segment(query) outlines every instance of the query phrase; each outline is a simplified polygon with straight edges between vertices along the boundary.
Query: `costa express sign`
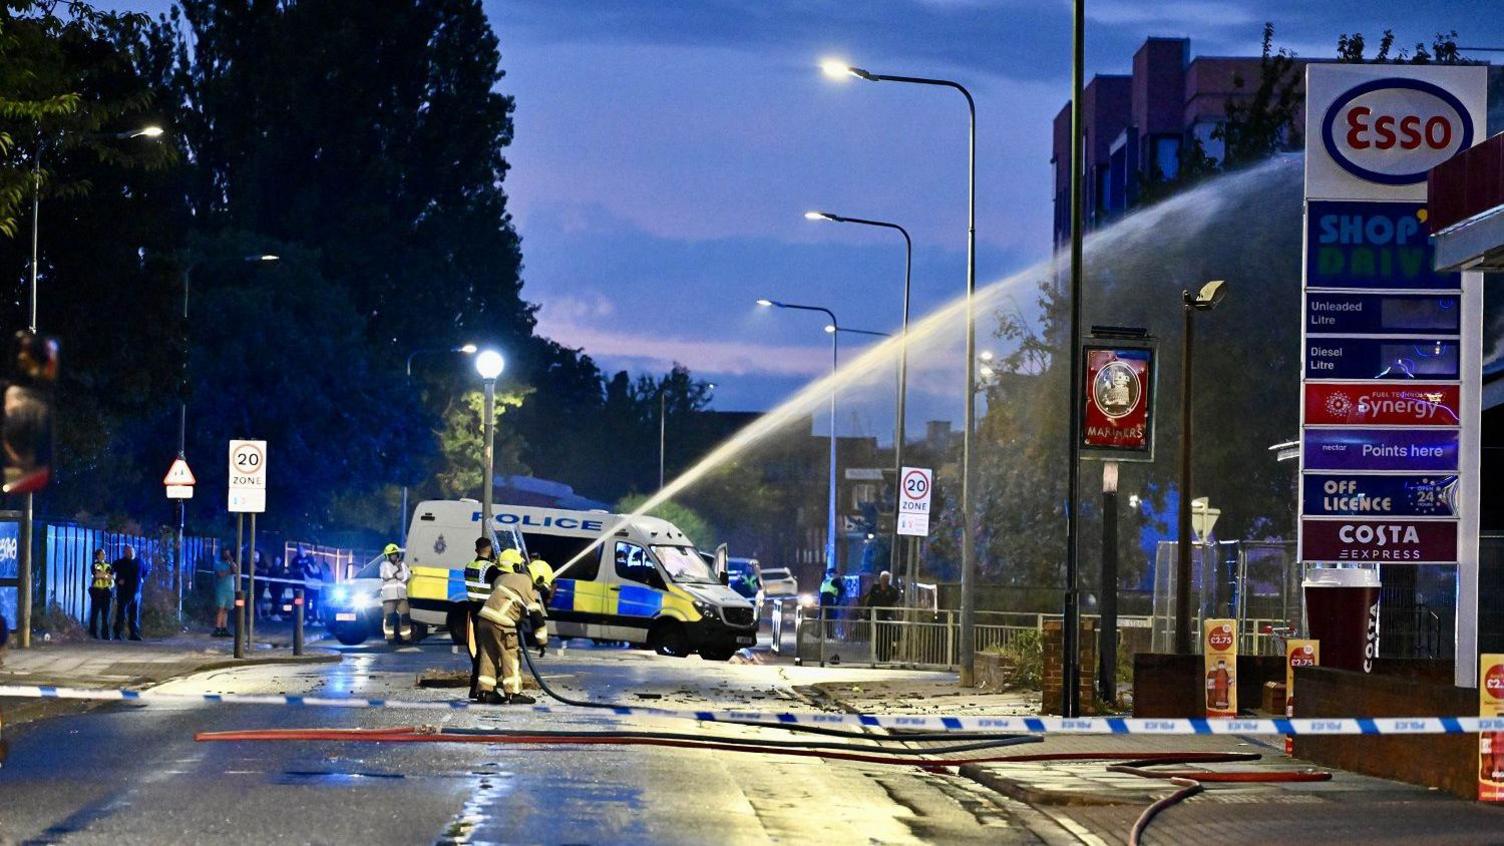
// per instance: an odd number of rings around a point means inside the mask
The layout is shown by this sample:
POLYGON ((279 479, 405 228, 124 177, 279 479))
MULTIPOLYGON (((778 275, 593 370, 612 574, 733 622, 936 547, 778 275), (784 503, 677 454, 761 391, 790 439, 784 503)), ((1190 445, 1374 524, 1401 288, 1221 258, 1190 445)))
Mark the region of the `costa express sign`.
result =
POLYGON ((1363 180, 1389 185, 1407 185, 1426 181, 1428 171, 1474 143, 1475 128, 1467 109, 1453 93, 1428 81, 1404 78, 1381 78, 1355 86, 1337 98, 1328 109, 1322 123, 1322 140, 1328 154, 1340 167, 1363 180))
POLYGON ((1456 563, 1458 524, 1452 520, 1423 521, 1419 520, 1328 520, 1302 519, 1301 560, 1327 562, 1422 563, 1456 563))

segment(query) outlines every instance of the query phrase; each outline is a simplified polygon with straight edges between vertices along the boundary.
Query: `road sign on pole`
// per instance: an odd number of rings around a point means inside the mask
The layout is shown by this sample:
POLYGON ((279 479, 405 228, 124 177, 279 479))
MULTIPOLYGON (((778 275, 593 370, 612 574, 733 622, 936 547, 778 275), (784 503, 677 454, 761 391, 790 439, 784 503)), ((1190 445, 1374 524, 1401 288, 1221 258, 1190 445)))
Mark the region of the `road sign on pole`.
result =
POLYGON ((184 458, 178 456, 170 467, 163 480, 167 498, 172 499, 192 499, 196 479, 184 458))
POLYGON ((228 496, 228 508, 229 512, 254 513, 263 513, 265 509, 266 467, 266 442, 258 440, 233 440, 229 443, 228 496))
POLYGON ((929 533, 929 516, 933 485, 933 471, 926 468, 904 467, 900 476, 898 524, 897 529, 899 535, 926 537, 929 533))

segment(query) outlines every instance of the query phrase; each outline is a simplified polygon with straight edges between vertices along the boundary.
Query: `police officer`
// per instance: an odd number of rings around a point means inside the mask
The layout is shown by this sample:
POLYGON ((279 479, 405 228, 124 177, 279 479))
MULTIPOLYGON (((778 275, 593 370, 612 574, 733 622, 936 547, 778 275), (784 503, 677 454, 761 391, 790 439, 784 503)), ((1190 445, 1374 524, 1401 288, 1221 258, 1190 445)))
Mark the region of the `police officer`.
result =
POLYGON ((465 568, 464 575, 468 608, 467 643, 472 660, 469 699, 478 700, 480 692, 478 684, 480 654, 476 640, 477 614, 489 598, 495 581, 503 571, 496 558, 491 539, 483 536, 475 540, 475 557, 465 568))
POLYGON ((89 620, 89 631, 92 638, 99 639, 110 639, 110 619, 111 597, 115 582, 113 567, 107 560, 105 550, 99 548, 94 551, 89 588, 90 607, 89 620))
POLYGON ((380 565, 381 588, 380 593, 383 609, 382 619, 384 635, 389 643, 395 644, 411 640, 412 630, 407 592, 407 584, 411 573, 399 546, 390 542, 384 549, 385 558, 380 565))
MULTIPOLYGON (((495 581, 491 594, 476 615, 476 639, 478 659, 477 681, 480 694, 476 700, 485 704, 532 704, 537 700, 522 693, 520 641, 518 628, 524 617, 528 620, 532 635, 542 652, 549 640, 542 600, 530 575, 522 572, 511 571, 502 573, 495 581)), ((521 555, 516 554, 517 564, 521 564, 521 555)))
POLYGON ((841 580, 834 570, 827 572, 820 589, 820 604, 822 608, 832 609, 838 606, 842 590, 841 580))

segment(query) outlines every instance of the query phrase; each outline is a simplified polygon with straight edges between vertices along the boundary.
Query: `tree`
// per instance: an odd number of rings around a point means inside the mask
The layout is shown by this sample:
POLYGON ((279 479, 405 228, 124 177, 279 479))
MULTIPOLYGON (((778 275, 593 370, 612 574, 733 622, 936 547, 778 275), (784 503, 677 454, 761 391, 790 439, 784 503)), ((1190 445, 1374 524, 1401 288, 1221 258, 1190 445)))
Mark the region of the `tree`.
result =
MULTIPOLYGON (((444 428, 438 433, 443 465, 436 475, 440 495, 446 498, 473 497, 483 490, 485 482, 484 393, 480 391, 469 391, 454 399, 444 414, 444 428)), ((523 450, 521 438, 505 424, 511 412, 524 404, 526 394, 522 391, 498 391, 494 397, 493 410, 495 424, 494 475, 525 474, 529 472, 520 457, 523 450)))
MULTIPOLYGON (((1249 97, 1230 97, 1226 106, 1226 120, 1213 130, 1212 137, 1223 142, 1224 154, 1220 164, 1225 171, 1263 160, 1281 149, 1293 149, 1301 147, 1300 130, 1295 119, 1305 100, 1294 54, 1286 49, 1273 50, 1273 23, 1265 23, 1263 32, 1259 82, 1249 97)), ((1241 90, 1247 83, 1239 76, 1235 76, 1234 87, 1241 90)))

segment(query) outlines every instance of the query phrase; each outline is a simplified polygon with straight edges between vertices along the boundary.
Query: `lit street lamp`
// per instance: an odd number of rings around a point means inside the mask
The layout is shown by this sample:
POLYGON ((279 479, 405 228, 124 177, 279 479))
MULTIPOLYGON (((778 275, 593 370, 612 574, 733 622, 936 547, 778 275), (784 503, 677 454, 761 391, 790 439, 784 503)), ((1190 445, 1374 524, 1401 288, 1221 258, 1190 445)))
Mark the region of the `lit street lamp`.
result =
POLYGON ((504 369, 504 360, 500 353, 487 349, 476 356, 475 366, 484 383, 484 399, 483 420, 485 473, 483 483, 482 513, 483 521, 483 531, 488 537, 492 526, 493 501, 494 447, 494 410, 495 382, 504 369))
MULTIPOLYGON (((24 500, 22 518, 18 533, 18 564, 17 648, 30 647, 31 612, 32 608, 31 551, 34 514, 34 493, 27 493, 24 500)), ((38 332, 38 296, 39 228, 42 144, 40 134, 33 150, 33 205, 30 274, 30 332, 38 332)), ((148 126, 137 130, 110 134, 113 138, 124 139, 139 137, 156 138, 164 133, 158 126, 148 126)))
MULTIPOLYGON (((895 230, 903 237, 905 245, 905 273, 903 290, 898 373, 898 388, 894 447, 895 487, 895 504, 894 521, 890 549, 890 567, 899 555, 901 537, 898 532, 897 510, 899 498, 897 491, 901 483, 906 430, 907 337, 909 321, 912 259, 912 241, 906 229, 900 225, 890 222, 844 216, 820 211, 810 211, 805 214, 806 219, 861 225, 895 230)), ((913 564, 905 555, 905 583, 906 605, 912 605, 915 599, 913 585, 913 564)))
POLYGON ((965 358, 967 365, 965 399, 966 403, 962 445, 962 556, 959 667, 959 681, 964 686, 973 685, 975 640, 975 532, 972 496, 971 442, 975 425, 975 344, 975 324, 973 306, 975 287, 976 116, 974 98, 964 86, 951 80, 878 74, 835 60, 826 60, 820 64, 827 76, 838 79, 852 77, 875 82, 894 82, 953 88, 965 98, 969 113, 967 275, 965 310, 966 337, 965 358))
POLYGON ((1178 498, 1178 512, 1177 566, 1175 590, 1176 628, 1175 649, 1178 654, 1190 654, 1192 650, 1190 598, 1191 566, 1191 492, 1193 482, 1192 465, 1192 394, 1193 316, 1195 312, 1212 310, 1225 297, 1226 289, 1224 281, 1209 281, 1195 295, 1183 290, 1182 299, 1184 317, 1182 355, 1180 476, 1178 498))
MULTIPOLYGON (((826 573, 834 573, 837 567, 836 544, 837 512, 837 483, 836 479, 837 461, 836 402, 837 386, 833 377, 831 389, 829 416, 829 487, 826 556, 826 573)), ((763 307, 821 312, 830 318, 829 332, 832 342, 832 378, 838 370, 838 354, 839 322, 832 311, 824 307, 792 304, 761 298, 755 302, 763 307)))
MULTIPOLYGON (((471 342, 462 345, 445 348, 426 348, 414 350, 407 356, 405 369, 406 379, 410 382, 412 375, 412 366, 414 358, 423 355, 443 353, 459 353, 473 356, 477 351, 477 346, 471 342)), ((401 500, 401 512, 399 516, 399 533, 401 546, 406 550, 406 543, 408 523, 408 501, 409 487, 405 483, 402 487, 401 500)), ((262 256, 263 259, 270 258, 275 260, 275 256, 262 256)))

